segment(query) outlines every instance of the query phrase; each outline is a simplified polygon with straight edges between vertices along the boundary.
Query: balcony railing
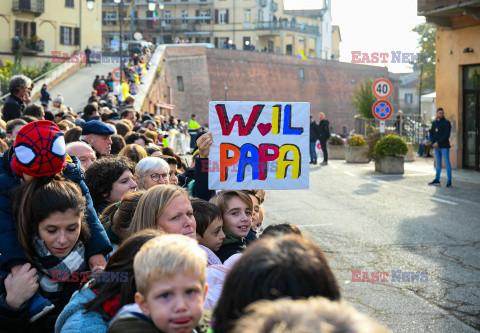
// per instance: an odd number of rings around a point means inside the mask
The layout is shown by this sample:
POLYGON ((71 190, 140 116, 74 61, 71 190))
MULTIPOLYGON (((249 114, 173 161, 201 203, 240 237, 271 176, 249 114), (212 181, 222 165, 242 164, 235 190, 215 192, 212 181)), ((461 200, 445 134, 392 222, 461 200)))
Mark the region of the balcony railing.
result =
POLYGON ((418 13, 423 13, 428 11, 437 10, 443 8, 466 5, 468 3, 476 3, 480 4, 480 0, 476 1, 468 0, 418 0, 417 4, 418 8, 418 13))
POLYGON ((27 40, 29 39, 23 40, 19 37, 15 37, 13 38, 12 39, 12 53, 16 53, 20 50, 22 53, 27 54, 34 54, 43 53, 44 51, 44 42, 43 40, 33 41, 27 40))
MULTIPOLYGON (((206 31, 208 30, 198 29, 203 25, 199 25, 193 20, 186 22, 186 23, 179 20, 174 20, 170 19, 169 23, 162 21, 157 21, 154 27, 151 21, 136 22, 136 28, 141 32, 162 32, 160 31, 167 32, 191 32, 202 31, 206 31)), ((205 25, 206 27, 211 25, 205 25)))
POLYGON ((20 11, 33 13, 37 15, 38 16, 44 13, 45 9, 44 8, 44 0, 13 0, 13 4, 12 9, 14 11, 20 11))
POLYGON ((312 34, 316 35, 320 35, 319 26, 317 25, 309 25, 302 23, 298 23, 293 20, 287 21, 289 20, 279 20, 277 21, 259 22, 256 26, 251 29, 268 30, 287 30, 292 31, 312 34))

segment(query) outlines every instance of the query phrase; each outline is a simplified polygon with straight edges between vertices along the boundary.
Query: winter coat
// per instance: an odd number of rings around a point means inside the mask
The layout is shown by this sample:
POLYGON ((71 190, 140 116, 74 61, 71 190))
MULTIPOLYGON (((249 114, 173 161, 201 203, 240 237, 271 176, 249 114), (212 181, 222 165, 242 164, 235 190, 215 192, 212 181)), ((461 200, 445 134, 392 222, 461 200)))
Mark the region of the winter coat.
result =
POLYGON ((42 103, 48 104, 51 99, 50 94, 46 89, 41 89, 41 97, 40 99, 42 103))
POLYGON ((246 239, 239 237, 229 230, 230 229, 223 228, 226 237, 224 239, 222 245, 219 250, 215 252, 215 253, 222 262, 223 263, 230 257, 235 254, 242 252, 246 249, 247 244, 246 239))
POLYGON ((330 136, 329 121, 325 119, 321 121, 320 122, 318 126, 317 133, 317 135, 319 140, 326 140, 331 137, 330 136))
POLYGON ((55 333, 102 333, 106 332, 108 325, 108 321, 106 321, 102 314, 96 311, 92 311, 85 313, 86 310, 83 304, 87 303, 94 299, 96 295, 90 288, 86 287, 80 291, 76 291, 71 298, 70 302, 65 307, 57 319, 55 326, 55 333))
MULTIPOLYGON (((9 148, 0 158, 0 260, 0 270, 9 272, 13 266, 26 263, 27 259, 23 249, 18 242, 15 224, 12 209, 11 197, 12 191, 16 186, 20 185, 20 177, 14 174, 10 166, 11 155, 13 151, 9 148)), ((84 177, 81 168, 80 161, 75 157, 67 156, 67 164, 62 172, 66 178, 76 183, 80 187, 82 194, 85 199, 85 216, 90 229, 91 236, 85 244, 85 255, 87 259, 96 254, 106 255, 112 251, 112 247, 108 239, 107 235, 96 214, 89 191, 84 181, 84 177)))
POLYGON ((310 142, 316 142, 318 139, 317 135, 318 127, 318 126, 315 121, 311 121, 313 122, 310 122, 310 142))
POLYGON ((16 96, 10 95, 6 100, 2 110, 2 119, 6 122, 13 119, 20 118, 25 108, 25 104, 24 103, 20 98, 16 96))
POLYGON ((444 118, 440 119, 440 120, 436 119, 432 124, 430 131, 430 140, 432 144, 437 142, 440 149, 441 148, 451 148, 450 144, 449 139, 451 132, 451 125, 450 121, 449 121, 444 118))

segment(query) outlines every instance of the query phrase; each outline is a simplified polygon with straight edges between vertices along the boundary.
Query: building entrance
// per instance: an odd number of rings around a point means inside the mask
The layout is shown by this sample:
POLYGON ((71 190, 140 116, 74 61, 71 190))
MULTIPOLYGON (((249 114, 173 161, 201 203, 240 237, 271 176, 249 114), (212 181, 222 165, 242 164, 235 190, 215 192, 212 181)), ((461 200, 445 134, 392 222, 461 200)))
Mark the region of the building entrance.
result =
POLYGON ((475 65, 471 66, 463 66, 463 114, 463 164, 464 168, 474 169, 480 172, 480 65, 475 65))

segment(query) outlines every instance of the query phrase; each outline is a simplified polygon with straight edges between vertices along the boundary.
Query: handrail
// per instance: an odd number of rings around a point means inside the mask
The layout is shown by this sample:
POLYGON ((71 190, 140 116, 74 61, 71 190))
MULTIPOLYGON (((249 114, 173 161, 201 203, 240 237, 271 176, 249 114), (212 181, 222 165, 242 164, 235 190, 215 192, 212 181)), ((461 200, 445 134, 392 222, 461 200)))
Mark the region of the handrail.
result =
MULTIPOLYGON (((36 82, 38 81, 49 74, 55 70, 59 69, 57 68, 62 64, 59 64, 50 70, 32 80, 32 82, 36 82)), ((0 101, 2 101, 8 97, 9 95, 10 97, 10 93, 9 93, 0 97, 0 101)))

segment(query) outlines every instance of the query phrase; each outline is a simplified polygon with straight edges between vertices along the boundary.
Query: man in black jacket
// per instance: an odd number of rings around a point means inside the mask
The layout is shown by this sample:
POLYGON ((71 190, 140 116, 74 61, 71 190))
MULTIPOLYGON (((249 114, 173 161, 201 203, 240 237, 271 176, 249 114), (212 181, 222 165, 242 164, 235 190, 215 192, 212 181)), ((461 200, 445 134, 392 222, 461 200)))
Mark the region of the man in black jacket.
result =
POLYGON ((312 116, 310 116, 310 164, 317 164, 316 143, 317 139, 317 134, 318 126, 312 116))
POLYGON ((25 107, 23 100, 25 96, 30 94, 31 90, 32 81, 27 77, 23 75, 17 75, 12 77, 9 83, 9 89, 10 95, 7 99, 3 107, 2 114, 2 119, 6 122, 13 119, 20 118, 25 107))
POLYGON ((320 121, 319 123, 317 132, 324 158, 323 163, 322 161, 321 165, 328 165, 328 157, 327 144, 327 140, 330 138, 329 121, 325 119, 325 115, 322 111, 319 115, 319 119, 320 121))
POLYGON ((444 112, 444 108, 437 108, 437 118, 432 124, 430 131, 430 140, 434 149, 435 160, 436 164, 436 178, 428 184, 438 186, 440 185, 440 177, 442 165, 442 155, 447 171, 447 187, 452 187, 452 173, 449 156, 449 151, 450 147, 449 139, 451 131, 451 123, 445 119, 444 112))

